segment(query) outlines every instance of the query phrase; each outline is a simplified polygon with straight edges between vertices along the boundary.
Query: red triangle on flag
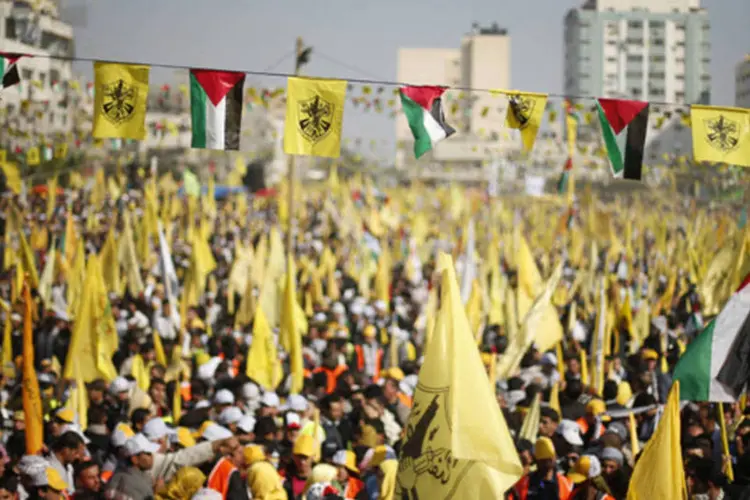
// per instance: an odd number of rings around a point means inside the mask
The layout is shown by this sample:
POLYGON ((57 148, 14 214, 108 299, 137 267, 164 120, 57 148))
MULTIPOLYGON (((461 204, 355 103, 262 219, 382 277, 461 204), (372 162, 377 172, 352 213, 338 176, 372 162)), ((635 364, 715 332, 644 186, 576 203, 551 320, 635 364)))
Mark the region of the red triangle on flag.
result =
POLYGON ((604 112, 611 127, 616 135, 620 133, 644 108, 648 106, 648 102, 640 101, 599 98, 598 103, 604 112))
POLYGON ((218 105, 221 100, 225 97, 234 86, 244 78, 245 74, 238 72, 230 72, 192 69, 191 73, 196 79, 204 90, 214 106, 218 105))
POLYGON ((437 86, 407 86, 400 89, 401 93, 425 109, 431 111, 434 100, 441 97, 444 92, 445 92, 446 88, 437 86))
POLYGON ((744 279, 741 284, 736 291, 737 292, 741 291, 742 290, 749 284, 750 284, 750 274, 748 274, 744 279))

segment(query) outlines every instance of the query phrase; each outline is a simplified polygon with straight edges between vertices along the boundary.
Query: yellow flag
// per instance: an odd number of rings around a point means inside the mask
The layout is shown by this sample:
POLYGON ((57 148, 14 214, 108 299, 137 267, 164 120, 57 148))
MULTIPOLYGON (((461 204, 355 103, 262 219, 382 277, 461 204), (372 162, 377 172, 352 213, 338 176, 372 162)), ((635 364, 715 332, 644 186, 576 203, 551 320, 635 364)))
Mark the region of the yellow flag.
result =
POLYGON ((67 158, 68 152, 68 144, 66 143, 60 143, 54 146, 54 158, 59 159, 63 159, 67 158))
POLYGON ((693 152, 696 161, 723 163, 750 167, 750 109, 691 105, 693 152))
POLYGON ((6 179, 6 184, 11 191, 15 194, 20 194, 22 189, 22 184, 19 171, 17 165, 13 163, 0 162, 0 168, 2 168, 4 174, 6 179))
POLYGON ((537 441, 540 420, 541 416, 541 409, 540 405, 541 399, 541 393, 537 393, 523 421, 522 426, 519 432, 519 438, 528 440, 533 443, 537 441))
POLYGON ((506 423, 493 394, 465 314, 451 257, 441 252, 438 258, 438 269, 442 272, 441 302, 434 333, 428 345, 401 451, 395 498, 454 498, 458 499, 503 498, 504 494, 522 475, 523 471, 506 423))
POLYGON ((95 81, 94 122, 92 135, 96 138, 121 138, 143 140, 146 136, 145 120, 146 114, 146 105, 149 88, 149 66, 94 62, 95 81))
POLYGON ((26 162, 28 166, 35 166, 40 164, 40 152, 38 147, 32 147, 27 151, 26 156, 26 162))
POLYGON ((298 305, 296 299, 296 285, 295 281, 296 273, 294 262, 292 256, 287 256, 287 268, 285 279, 285 285, 282 303, 280 332, 281 344, 287 346, 290 360, 291 382, 290 393, 301 393, 304 383, 304 367, 302 349, 302 340, 299 328, 299 316, 296 312, 298 305))
POLYGON ((537 134, 542 122, 548 96, 544 94, 524 92, 508 91, 500 91, 507 95, 509 102, 506 117, 506 126, 510 128, 520 130, 525 151, 532 151, 537 134))
POLYGON ((641 455, 635 466, 630 482, 627 496, 627 500, 664 499, 682 499, 687 498, 685 487, 685 474, 681 450, 679 381, 675 380, 670 391, 663 413, 656 430, 645 446, 641 455))
POLYGON ((275 390, 280 380, 280 372, 277 353, 271 329, 262 308, 258 307, 256 310, 253 325, 253 339, 247 355, 246 375, 262 386, 265 390, 275 390))
POLYGON ((35 455, 41 452, 43 447, 43 414, 41 397, 34 362, 34 351, 32 327, 32 307, 35 307, 32 301, 29 285, 25 285, 23 290, 24 302, 23 356, 23 367, 22 396, 26 427, 25 433, 26 445, 26 454, 35 455))
POLYGON ((284 150, 286 154, 315 156, 333 158, 340 157, 343 116, 347 84, 345 80, 332 80, 290 77, 287 84, 287 104, 284 137, 284 150))

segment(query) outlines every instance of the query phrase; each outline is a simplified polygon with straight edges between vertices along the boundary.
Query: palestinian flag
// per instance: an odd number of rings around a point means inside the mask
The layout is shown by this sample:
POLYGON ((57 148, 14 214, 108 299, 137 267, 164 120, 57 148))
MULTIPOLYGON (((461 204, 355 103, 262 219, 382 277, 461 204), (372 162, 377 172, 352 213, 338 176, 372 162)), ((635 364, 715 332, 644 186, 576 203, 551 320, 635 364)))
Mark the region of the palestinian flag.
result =
POLYGON ((557 185, 558 194, 563 194, 567 191, 573 164, 572 162, 572 158, 569 156, 566 162, 562 173, 557 185))
POLYGON ((20 83, 20 77, 16 62, 23 56, 21 54, 7 53, 0 53, 0 75, 2 75, 2 89, 7 88, 20 83))
POLYGON ((738 399, 750 376, 750 285, 749 275, 740 288, 729 300, 724 308, 688 346, 675 368, 673 378, 680 381, 680 396, 682 400, 721 402, 733 402, 738 399))
POLYGON ((401 87, 400 92, 400 97, 403 110, 415 140, 414 147, 415 158, 419 158, 434 147, 437 143, 455 133, 455 129, 446 123, 440 98, 446 89, 442 87, 432 86, 419 86, 417 87, 401 87))
POLYGON ((597 109, 604 139, 613 173, 617 177, 634 180, 642 180, 642 168, 649 111, 649 106, 648 102, 611 99, 597 99, 597 109))
POLYGON ((245 73, 202 70, 192 69, 190 73, 190 85, 192 132, 192 148, 198 148, 224 150, 238 150, 240 145, 240 134, 245 73))

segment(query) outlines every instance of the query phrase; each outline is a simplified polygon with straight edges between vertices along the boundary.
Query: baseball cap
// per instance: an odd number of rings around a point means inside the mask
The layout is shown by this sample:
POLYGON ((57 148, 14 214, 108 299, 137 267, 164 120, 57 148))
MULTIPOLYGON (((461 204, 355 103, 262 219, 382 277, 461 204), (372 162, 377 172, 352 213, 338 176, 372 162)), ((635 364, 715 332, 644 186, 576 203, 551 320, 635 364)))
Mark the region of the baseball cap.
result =
POLYGON ((601 475, 601 465, 598 458, 593 455, 582 455, 575 464, 572 470, 568 473, 567 477, 574 483, 580 483, 598 476, 601 475))
POLYGON ((305 397, 301 395, 297 394, 293 394, 288 397, 287 402, 288 409, 297 412, 302 412, 307 411, 308 403, 305 397))
POLYGON ((294 430, 301 428, 301 419, 299 415, 293 412, 286 413, 286 428, 294 430))
POLYGON ((237 423, 237 428, 244 433, 248 434, 253 432, 256 424, 256 419, 252 416, 246 415, 241 418, 237 423))
POLYGON ((232 406, 224 409, 220 414, 218 418, 218 422, 223 425, 228 425, 237 423, 243 418, 243 414, 241 410, 236 407, 232 406))
POLYGON ((213 423, 204 428, 201 437, 205 440, 210 442, 229 438, 233 436, 233 433, 228 429, 222 426, 213 423))
POLYGON ((134 433, 130 426, 124 423, 120 423, 114 430, 111 437, 112 447, 118 448, 124 446, 128 439, 132 438, 134 435, 134 433))
POLYGON ((583 446, 583 442, 580 431, 579 425, 575 421, 563 419, 559 424, 557 428, 557 433, 563 436, 563 437, 570 445, 577 446, 583 446))
POLYGON ((349 450, 338 450, 334 455, 332 460, 333 464, 344 467, 348 470, 357 474, 360 472, 356 464, 356 456, 354 452, 349 450))
POLYGON ((139 433, 126 441, 125 446, 125 451, 128 456, 132 457, 143 453, 154 454, 158 452, 160 448, 159 445, 148 440, 144 435, 139 433))
POLYGON ((556 455, 555 448, 552 440, 546 437, 541 437, 535 442, 534 453, 534 457, 536 460, 555 459, 556 455))
POLYGON ((129 391, 132 386, 130 381, 123 377, 118 376, 111 382, 109 390, 112 395, 117 395, 121 393, 129 391))
POLYGON ((156 440, 168 436, 176 434, 175 430, 167 426, 163 419, 158 417, 150 419, 145 425, 142 432, 149 440, 156 440))
POLYGON ((263 394, 261 401, 261 404, 264 406, 274 408, 279 408, 280 402, 278 395, 274 392, 268 391, 263 394))
POLYGON ((221 389, 215 393, 214 398, 214 404, 223 405, 233 405, 235 402, 235 398, 232 392, 227 389, 221 389))
POLYGON ((51 467, 46 467, 44 473, 36 475, 33 479, 33 485, 39 487, 47 487, 58 492, 64 491, 69 487, 57 470, 51 467))

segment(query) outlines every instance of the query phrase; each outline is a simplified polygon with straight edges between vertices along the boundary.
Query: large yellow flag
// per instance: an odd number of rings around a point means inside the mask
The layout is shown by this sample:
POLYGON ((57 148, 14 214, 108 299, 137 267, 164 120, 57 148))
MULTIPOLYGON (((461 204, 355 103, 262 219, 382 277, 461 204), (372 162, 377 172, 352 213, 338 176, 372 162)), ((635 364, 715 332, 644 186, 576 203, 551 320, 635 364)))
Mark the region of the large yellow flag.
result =
POLYGON ((248 352, 247 358, 246 375, 261 385, 264 389, 274 391, 278 385, 282 375, 276 348, 271 329, 262 308, 258 307, 256 310, 253 325, 253 340, 248 352))
POLYGON ((691 105, 693 152, 696 161, 725 163, 750 167, 750 109, 691 105))
POLYGON ((288 351, 290 360, 291 382, 290 393, 301 393, 304 382, 304 367, 302 349, 302 341, 299 323, 298 306, 296 298, 296 268, 292 257, 287 255, 287 269, 281 311, 280 339, 282 344, 288 351))
POLYGON ((24 299, 23 359, 22 396, 26 427, 25 435, 26 443, 26 454, 35 455, 43 450, 43 414, 41 397, 34 362, 34 349, 32 327, 32 307, 34 307, 29 286, 25 285, 23 293, 24 299))
POLYGON ((340 156, 343 116, 346 94, 347 82, 343 80, 332 80, 291 77, 288 80, 287 95, 287 104, 284 135, 284 150, 286 154, 314 156, 336 158, 340 156))
POLYGON ((95 82, 94 119, 92 135, 96 138, 121 138, 143 140, 146 136, 145 120, 149 87, 149 66, 94 62, 95 82))
POLYGON ((488 499, 503 498, 504 493, 524 474, 506 423, 492 391, 465 314, 451 257, 441 252, 438 258, 438 269, 442 272, 441 304, 436 321, 435 330, 426 351, 400 457, 395 498, 466 499, 488 499))
POLYGON ((627 496, 628 500, 665 499, 683 499, 687 497, 685 486, 685 476, 681 450, 680 433, 680 400, 679 381, 675 380, 670 391, 663 413, 656 430, 647 443, 640 458, 636 463, 630 482, 627 496))
POLYGON ((542 122, 548 96, 547 94, 511 91, 499 91, 508 96, 508 107, 506 115, 506 126, 509 128, 520 130, 525 151, 532 151, 537 134, 542 122))

